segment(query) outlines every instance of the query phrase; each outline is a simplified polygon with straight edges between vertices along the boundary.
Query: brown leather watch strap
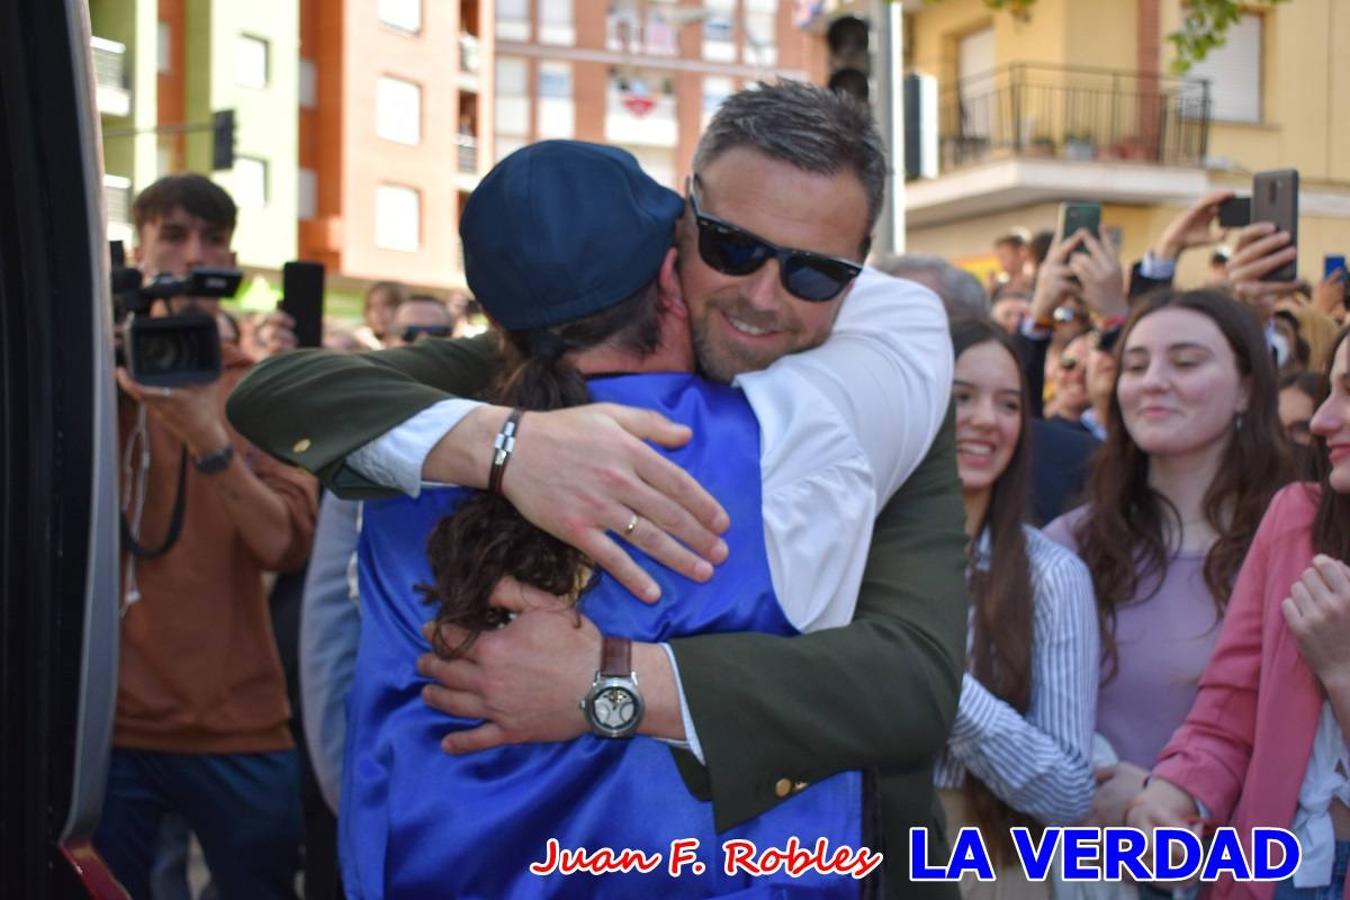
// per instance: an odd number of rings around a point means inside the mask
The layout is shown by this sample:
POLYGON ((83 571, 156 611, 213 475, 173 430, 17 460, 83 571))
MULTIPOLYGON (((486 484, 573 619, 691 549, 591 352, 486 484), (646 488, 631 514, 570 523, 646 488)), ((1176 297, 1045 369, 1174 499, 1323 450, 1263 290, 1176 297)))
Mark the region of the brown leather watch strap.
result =
POLYGON ((603 636, 602 657, 600 674, 604 676, 629 677, 632 673, 632 643, 630 639, 610 636, 603 636))

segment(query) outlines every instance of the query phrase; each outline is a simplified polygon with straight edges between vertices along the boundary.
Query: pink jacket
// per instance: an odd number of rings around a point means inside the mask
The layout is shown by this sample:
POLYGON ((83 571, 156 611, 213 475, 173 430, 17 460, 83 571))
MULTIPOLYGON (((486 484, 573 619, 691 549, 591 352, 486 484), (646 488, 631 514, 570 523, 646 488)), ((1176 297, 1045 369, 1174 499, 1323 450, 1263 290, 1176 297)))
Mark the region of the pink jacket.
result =
MULTIPOLYGON (((1284 621, 1281 604, 1313 558, 1312 527, 1316 510, 1317 487, 1295 483, 1277 493, 1261 523, 1233 591, 1217 645, 1204 672, 1192 711, 1161 753, 1152 775, 1171 781, 1205 804, 1218 822, 1234 826, 1248 843, 1253 826, 1291 827, 1324 700, 1320 684, 1303 659, 1297 642, 1284 621)), ((1268 900, 1275 892, 1273 883, 1239 883, 1228 880, 1217 883, 1208 897, 1268 900)))

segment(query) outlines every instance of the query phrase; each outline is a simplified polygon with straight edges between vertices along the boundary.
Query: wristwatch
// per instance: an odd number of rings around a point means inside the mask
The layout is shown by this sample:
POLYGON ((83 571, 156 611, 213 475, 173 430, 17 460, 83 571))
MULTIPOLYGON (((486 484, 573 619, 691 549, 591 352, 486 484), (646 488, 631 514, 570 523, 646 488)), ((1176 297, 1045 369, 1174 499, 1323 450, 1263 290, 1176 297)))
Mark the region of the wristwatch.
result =
POLYGON ((605 636, 603 640, 601 665, 587 694, 579 703, 594 734, 608 738, 626 738, 635 735, 643 714, 644 704, 638 685, 636 673, 632 670, 632 644, 629 639, 605 636))
POLYGON ((225 470, 229 465, 234 455, 234 447, 227 443, 224 447, 206 454, 193 457, 193 463, 198 472, 208 475, 213 475, 225 470))

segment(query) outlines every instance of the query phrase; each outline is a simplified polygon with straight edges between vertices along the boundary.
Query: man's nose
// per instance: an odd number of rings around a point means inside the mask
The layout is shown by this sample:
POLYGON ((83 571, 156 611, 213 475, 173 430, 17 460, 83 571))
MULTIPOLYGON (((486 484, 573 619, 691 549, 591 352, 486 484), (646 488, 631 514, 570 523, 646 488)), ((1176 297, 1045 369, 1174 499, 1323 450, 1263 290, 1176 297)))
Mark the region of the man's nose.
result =
POLYGON ((744 291, 744 296, 756 310, 767 311, 777 310, 782 301, 782 291, 778 260, 770 259, 757 270, 746 277, 748 282, 744 291))
POLYGON ((202 235, 192 230, 186 238, 184 246, 184 264, 189 269, 202 265, 205 245, 202 235))

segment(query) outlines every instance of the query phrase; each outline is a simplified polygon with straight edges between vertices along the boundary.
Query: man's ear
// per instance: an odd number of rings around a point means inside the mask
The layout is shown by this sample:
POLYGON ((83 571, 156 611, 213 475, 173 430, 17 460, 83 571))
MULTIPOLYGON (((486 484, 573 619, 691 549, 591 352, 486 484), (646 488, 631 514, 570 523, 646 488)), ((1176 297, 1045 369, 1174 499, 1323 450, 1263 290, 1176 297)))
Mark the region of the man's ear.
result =
POLYGON ((141 269, 145 253, 144 246, 140 241, 138 236, 137 244, 132 249, 131 259, 134 267, 141 269))
POLYGON ((678 268, 678 249, 673 244, 667 251, 658 272, 658 297, 661 308, 684 319, 689 315, 684 301, 678 268))

